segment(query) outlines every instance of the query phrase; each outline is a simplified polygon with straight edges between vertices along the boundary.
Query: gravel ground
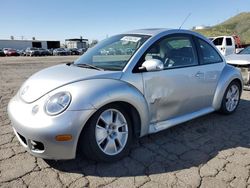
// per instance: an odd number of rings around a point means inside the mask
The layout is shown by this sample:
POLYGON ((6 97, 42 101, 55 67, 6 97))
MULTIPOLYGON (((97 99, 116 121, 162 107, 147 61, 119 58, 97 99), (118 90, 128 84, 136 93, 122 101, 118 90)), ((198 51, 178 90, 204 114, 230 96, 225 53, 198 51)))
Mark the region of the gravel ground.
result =
POLYGON ((9 100, 17 91, 21 84, 26 79, 32 74, 40 69, 64 62, 70 62, 77 58, 77 56, 69 57, 0 57, 0 187, 110 187, 202 187, 209 187, 213 188, 230 187, 250 187, 250 151, 249 147, 250 141, 250 91, 244 91, 241 102, 237 111, 233 115, 225 116, 215 113, 187 122, 162 132, 144 137, 134 143, 129 156, 118 162, 108 164, 98 163, 77 157, 75 160, 63 161, 45 161, 39 158, 36 158, 27 153, 19 143, 13 132, 6 112, 6 108, 9 100))

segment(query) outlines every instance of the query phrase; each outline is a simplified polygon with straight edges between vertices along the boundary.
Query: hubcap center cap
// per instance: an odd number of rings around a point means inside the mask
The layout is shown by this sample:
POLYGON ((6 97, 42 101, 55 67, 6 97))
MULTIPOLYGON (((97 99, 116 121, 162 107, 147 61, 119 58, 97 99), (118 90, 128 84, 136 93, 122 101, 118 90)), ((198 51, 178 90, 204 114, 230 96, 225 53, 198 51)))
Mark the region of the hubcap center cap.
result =
POLYGON ((112 137, 115 136, 116 132, 116 125, 112 124, 110 124, 107 129, 107 131, 108 135, 112 137))

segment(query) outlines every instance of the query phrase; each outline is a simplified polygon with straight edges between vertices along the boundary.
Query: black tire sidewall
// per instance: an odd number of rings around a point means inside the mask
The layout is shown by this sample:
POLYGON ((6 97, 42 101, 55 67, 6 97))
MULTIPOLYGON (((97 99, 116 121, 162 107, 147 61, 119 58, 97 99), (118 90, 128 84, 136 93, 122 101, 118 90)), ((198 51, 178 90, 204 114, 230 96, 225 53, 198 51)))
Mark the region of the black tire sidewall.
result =
POLYGON ((80 152, 88 158, 96 161, 111 162, 116 161, 128 154, 129 150, 132 140, 132 127, 131 120, 128 114, 120 105, 115 104, 111 104, 105 106, 101 108, 93 115, 85 126, 82 132, 79 140, 80 140, 79 146, 80 152), (106 110, 108 110, 109 109, 114 109, 120 111, 126 119, 128 127, 128 135, 127 142, 122 151, 116 155, 108 155, 103 152, 99 147, 96 141, 95 134, 95 132, 97 121, 102 113, 106 110))

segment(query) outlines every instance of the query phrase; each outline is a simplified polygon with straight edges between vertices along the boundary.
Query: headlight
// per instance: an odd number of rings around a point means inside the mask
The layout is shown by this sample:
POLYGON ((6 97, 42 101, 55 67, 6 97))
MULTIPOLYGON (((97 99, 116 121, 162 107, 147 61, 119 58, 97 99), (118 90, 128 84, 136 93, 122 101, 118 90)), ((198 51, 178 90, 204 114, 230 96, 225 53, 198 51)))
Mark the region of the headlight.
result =
POLYGON ((46 103, 45 104, 45 112, 49 115, 57 115, 63 112, 69 105, 71 101, 71 97, 70 93, 66 92, 59 92, 50 97, 46 103))

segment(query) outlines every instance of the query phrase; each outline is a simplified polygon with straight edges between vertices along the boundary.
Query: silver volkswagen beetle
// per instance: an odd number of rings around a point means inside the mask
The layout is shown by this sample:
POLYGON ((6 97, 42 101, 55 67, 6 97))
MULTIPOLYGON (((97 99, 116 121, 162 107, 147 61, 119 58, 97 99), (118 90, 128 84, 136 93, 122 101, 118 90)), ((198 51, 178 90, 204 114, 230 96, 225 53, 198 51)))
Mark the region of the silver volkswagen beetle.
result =
POLYGON ((133 139, 166 129, 170 127, 214 111, 219 111, 225 114, 232 114, 238 106, 242 89, 242 77, 239 71, 226 63, 224 58, 209 40, 199 34, 185 30, 145 29, 128 32, 111 37, 101 42, 88 51, 73 63, 63 64, 48 68, 36 73, 27 80, 9 103, 8 112, 15 133, 21 144, 34 156, 49 159, 70 159, 75 158, 77 152, 89 158, 99 161, 113 161, 119 159, 128 153, 133 139))

